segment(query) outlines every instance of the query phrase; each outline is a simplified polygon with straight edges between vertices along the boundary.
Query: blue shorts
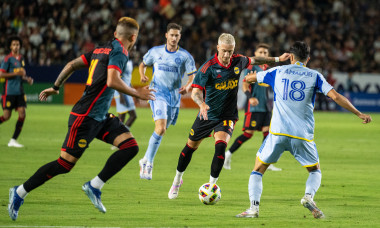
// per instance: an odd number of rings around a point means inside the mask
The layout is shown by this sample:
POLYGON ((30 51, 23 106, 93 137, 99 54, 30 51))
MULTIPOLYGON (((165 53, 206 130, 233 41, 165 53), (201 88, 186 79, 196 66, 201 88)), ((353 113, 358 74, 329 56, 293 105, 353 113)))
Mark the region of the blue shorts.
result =
POLYGON ((154 121, 161 119, 166 119, 167 121, 167 123, 166 128, 167 128, 171 125, 175 125, 178 117, 179 112, 179 108, 178 107, 174 107, 168 106, 166 102, 162 100, 154 100, 156 101, 149 100, 149 102, 151 109, 153 113, 153 117, 154 121))
POLYGON ((133 98, 130 96, 125 94, 121 94, 121 95, 124 99, 125 103, 121 103, 120 100, 120 93, 116 91, 115 90, 114 99, 115 97, 116 107, 116 112, 119 114, 123 114, 128 112, 129 111, 134 110, 136 109, 133 98))
POLYGON ((267 164, 276 163, 279 159, 284 151, 289 151, 295 158, 303 167, 309 167, 317 165, 319 162, 319 158, 315 142, 313 141, 309 142, 304 140, 293 138, 285 136, 274 135, 270 133, 266 138, 260 148, 256 155, 260 162, 267 164))

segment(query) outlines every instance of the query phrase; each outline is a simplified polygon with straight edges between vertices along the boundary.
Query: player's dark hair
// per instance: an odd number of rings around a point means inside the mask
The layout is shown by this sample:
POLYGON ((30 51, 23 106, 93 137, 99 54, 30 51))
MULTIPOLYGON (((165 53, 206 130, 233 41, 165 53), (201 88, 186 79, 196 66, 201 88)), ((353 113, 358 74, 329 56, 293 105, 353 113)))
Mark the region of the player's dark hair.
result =
POLYGON ((301 41, 296 41, 290 49, 290 53, 294 54, 296 60, 303 61, 307 60, 308 56, 309 58, 310 51, 310 47, 305 42, 301 41))
POLYGON ((269 50, 270 49, 270 45, 269 45, 265 43, 259 43, 256 47, 255 51, 256 50, 260 49, 258 48, 263 48, 269 50))
POLYGON ((173 23, 169 23, 167 26, 167 33, 170 29, 179 30, 181 33, 182 29, 182 26, 178 25, 180 24, 173 23))
POLYGON ((20 37, 16 36, 12 36, 8 38, 8 43, 9 41, 8 46, 9 50, 12 43, 12 41, 19 41, 20 45, 21 48, 22 46, 22 41, 20 37))

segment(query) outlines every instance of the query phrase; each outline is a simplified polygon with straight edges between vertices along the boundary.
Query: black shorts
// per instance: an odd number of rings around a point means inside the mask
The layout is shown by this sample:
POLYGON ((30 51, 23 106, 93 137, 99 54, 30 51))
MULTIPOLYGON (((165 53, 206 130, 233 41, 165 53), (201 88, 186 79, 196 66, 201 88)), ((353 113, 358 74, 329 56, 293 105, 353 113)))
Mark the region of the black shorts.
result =
POLYGON ((261 131, 264 126, 269 126, 270 124, 271 117, 272 113, 270 112, 249 112, 245 114, 245 118, 243 127, 242 131, 248 130, 252 130, 261 131))
POLYGON ((6 95, 8 96, 3 95, 2 98, 2 108, 4 109, 13 110, 11 109, 16 109, 19 107, 25 107, 26 109, 26 98, 25 94, 21 94, 23 95, 6 95))
POLYGON ((236 120, 217 120, 219 121, 211 120, 200 120, 199 116, 198 115, 196 119, 194 122, 191 130, 189 134, 189 139, 193 141, 197 141, 207 137, 211 137, 212 130, 215 133, 219 131, 223 131, 227 133, 231 136, 232 136, 233 131, 236 120))
POLYGON ((68 132, 65 140, 62 146, 62 150, 77 158, 80 158, 85 150, 86 150, 93 139, 96 138, 105 142, 112 144, 115 138, 121 134, 130 132, 128 128, 116 117, 112 114, 108 113, 106 120, 101 122, 97 121, 90 117, 71 114, 70 115, 68 123, 68 132))

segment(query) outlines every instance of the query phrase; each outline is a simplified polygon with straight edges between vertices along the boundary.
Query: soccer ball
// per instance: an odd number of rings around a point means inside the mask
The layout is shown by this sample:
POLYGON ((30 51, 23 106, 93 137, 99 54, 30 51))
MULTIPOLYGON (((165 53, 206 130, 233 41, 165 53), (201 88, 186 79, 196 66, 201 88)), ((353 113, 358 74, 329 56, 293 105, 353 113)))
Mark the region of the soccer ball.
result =
POLYGON ((206 183, 199 188, 199 198, 201 202, 207 205, 212 205, 217 203, 221 198, 221 191, 218 185, 214 184, 206 183))

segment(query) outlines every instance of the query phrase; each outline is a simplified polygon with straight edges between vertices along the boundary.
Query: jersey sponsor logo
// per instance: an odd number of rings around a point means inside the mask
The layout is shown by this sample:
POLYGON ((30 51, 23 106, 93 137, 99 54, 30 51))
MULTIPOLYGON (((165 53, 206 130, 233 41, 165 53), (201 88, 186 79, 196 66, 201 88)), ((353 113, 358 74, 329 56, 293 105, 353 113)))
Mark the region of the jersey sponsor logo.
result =
MULTIPOLYGON (((13 72, 18 72, 23 70, 23 68, 21 67, 17 67, 19 68, 14 68, 13 72)), ((15 65, 17 65, 16 62, 15 65)))
POLYGON ((181 64, 181 62, 182 62, 180 58, 175 58, 175 63, 177 64, 181 64))
POLYGON ((192 128, 190 131, 190 135, 193 136, 194 134, 194 130, 192 128))
POLYGON ((312 77, 313 75, 313 73, 312 72, 300 71, 296 71, 289 69, 288 68, 285 72, 286 74, 293 75, 297 75, 301 76, 312 77))
POLYGON ((237 67, 235 67, 234 70, 235 74, 239 74, 240 72, 239 68, 237 67))
POLYGON ((78 145, 81 149, 82 148, 86 147, 87 143, 86 139, 81 139, 78 141, 78 145))
POLYGON ((158 67, 158 70, 160 70, 168 72, 178 72, 177 67, 173 67, 160 64, 158 67))
POLYGON ((226 90, 233 89, 238 86, 238 81, 237 79, 235 80, 229 80, 228 82, 226 81, 220 83, 216 83, 215 85, 215 89, 220 90, 226 90))
POLYGON ((112 49, 108 48, 97 48, 99 49, 95 49, 93 52, 93 54, 104 54, 109 55, 109 54, 112 49))

